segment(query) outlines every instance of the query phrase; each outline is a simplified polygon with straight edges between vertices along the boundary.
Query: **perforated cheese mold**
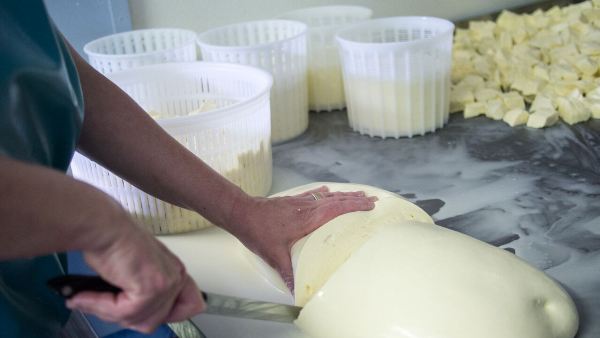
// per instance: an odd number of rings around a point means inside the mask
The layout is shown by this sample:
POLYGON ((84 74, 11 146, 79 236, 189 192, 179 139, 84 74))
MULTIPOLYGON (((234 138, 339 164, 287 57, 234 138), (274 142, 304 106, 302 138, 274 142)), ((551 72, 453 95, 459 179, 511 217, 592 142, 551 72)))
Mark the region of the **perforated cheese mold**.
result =
MULTIPOLYGON (((157 121, 162 128, 188 149, 217 171, 251 195, 265 196, 270 189, 272 177, 272 159, 271 155, 269 93, 272 83, 271 75, 259 69, 241 65, 198 62, 153 65, 110 74, 109 78, 119 86, 147 111, 152 112, 160 117, 157 121), (210 101, 210 111, 198 111, 210 101)), ((195 212, 174 206, 145 193, 98 164, 77 153, 71 164, 74 177, 90 183, 114 197, 136 218, 154 234, 178 233, 207 227, 211 224, 195 212)))

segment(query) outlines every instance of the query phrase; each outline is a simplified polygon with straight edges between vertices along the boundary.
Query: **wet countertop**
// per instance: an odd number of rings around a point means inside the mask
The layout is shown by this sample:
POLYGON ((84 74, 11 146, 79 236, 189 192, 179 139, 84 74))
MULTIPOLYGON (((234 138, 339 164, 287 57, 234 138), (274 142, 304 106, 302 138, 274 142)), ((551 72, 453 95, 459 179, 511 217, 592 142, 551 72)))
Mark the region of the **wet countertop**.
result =
MULTIPOLYGON (((273 147, 273 193, 314 181, 348 182, 366 184, 398 193, 425 209, 439 225, 461 232, 514 253, 555 278, 573 297, 580 315, 580 328, 577 338, 600 338, 600 119, 572 126, 561 123, 548 129, 540 130, 523 127, 511 128, 504 123, 481 117, 467 120, 458 115, 452 115, 448 124, 438 132, 412 138, 394 139, 371 138, 351 131, 344 110, 324 113, 311 113, 309 129, 303 135, 289 142, 273 147)), ((291 302, 291 296, 275 293, 270 285, 259 278, 231 237, 216 229, 210 229, 179 238, 169 239, 168 245, 186 262, 198 284, 209 291, 233 294, 237 296, 281 302, 291 302), (212 254, 229 248, 228 260, 208 260, 219 266, 205 267, 198 255, 198 249, 211 246, 215 246, 212 254), (233 280, 237 283, 241 278, 245 281, 228 287, 222 281, 233 280), (219 278, 208 278, 207 271, 218 271, 219 278), (235 270, 237 275, 225 275, 235 270)), ((304 337, 293 325, 200 315, 193 319, 210 338, 229 337, 304 337)))
POLYGON ((452 115, 447 126, 435 133, 408 139, 390 139, 372 138, 353 132, 348 125, 345 112, 311 114, 310 127, 304 135, 292 141, 273 148, 274 168, 274 192, 294 186, 315 181, 352 182, 375 186, 398 193, 419 205, 432 215, 437 224, 466 234, 513 252, 559 281, 575 300, 580 316, 579 338, 600 338, 600 120, 593 120, 573 126, 562 123, 544 130, 522 127, 512 128, 504 123, 480 117, 466 120, 458 115, 452 115))

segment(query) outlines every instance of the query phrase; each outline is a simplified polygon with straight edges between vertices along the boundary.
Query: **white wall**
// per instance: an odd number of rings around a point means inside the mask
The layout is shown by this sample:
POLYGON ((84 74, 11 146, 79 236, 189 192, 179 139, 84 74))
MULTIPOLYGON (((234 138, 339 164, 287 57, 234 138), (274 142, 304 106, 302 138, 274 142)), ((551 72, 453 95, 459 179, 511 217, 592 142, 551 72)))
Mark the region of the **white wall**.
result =
POLYGON ((452 19, 467 18, 529 3, 539 2, 541 0, 374 0, 370 1, 360 0, 348 0, 342 1, 326 0, 213 0, 129 0, 133 29, 160 27, 176 27, 192 29, 199 32, 225 24, 243 21, 270 18, 290 10, 305 7, 338 4, 350 4, 367 6, 374 10, 374 17, 406 15, 429 15, 452 19))

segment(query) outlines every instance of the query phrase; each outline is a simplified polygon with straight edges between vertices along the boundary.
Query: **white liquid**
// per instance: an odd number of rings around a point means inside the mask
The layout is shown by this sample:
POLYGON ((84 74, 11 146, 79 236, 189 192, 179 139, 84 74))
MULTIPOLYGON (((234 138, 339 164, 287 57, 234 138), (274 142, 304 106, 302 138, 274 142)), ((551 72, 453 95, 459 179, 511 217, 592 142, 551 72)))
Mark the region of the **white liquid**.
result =
POLYGON ((447 86, 446 77, 442 77, 438 81, 426 80, 422 82, 409 82, 352 77, 345 77, 345 82, 350 125, 355 131, 372 136, 389 137, 398 137, 422 135, 442 127, 448 121, 449 107, 448 100, 449 86, 447 86))
POLYGON ((309 67, 308 72, 309 98, 309 109, 315 111, 329 111, 345 107, 345 98, 341 71, 338 65, 335 64, 328 67, 309 67))

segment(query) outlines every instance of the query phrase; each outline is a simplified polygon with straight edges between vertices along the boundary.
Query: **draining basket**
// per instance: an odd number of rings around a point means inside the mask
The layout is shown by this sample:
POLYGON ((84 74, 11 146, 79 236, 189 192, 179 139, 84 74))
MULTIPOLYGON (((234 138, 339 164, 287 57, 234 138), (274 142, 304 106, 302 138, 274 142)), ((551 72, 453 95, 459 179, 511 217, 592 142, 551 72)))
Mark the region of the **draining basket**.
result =
POLYGON ((351 127, 362 134, 384 137, 410 137, 427 133, 442 127, 448 121, 452 40, 454 25, 447 20, 431 17, 393 17, 366 21, 355 24, 338 32, 336 38, 339 44, 348 114, 351 127))
MULTIPOLYGON (((109 78, 119 86, 148 112, 157 117, 157 122, 174 138, 217 171, 251 195, 265 196, 271 188, 272 162, 270 136, 269 90, 272 84, 272 75, 259 69, 241 65, 199 62, 152 65, 111 74, 109 78)), ((114 197, 135 217, 155 234, 178 233, 207 227, 211 224, 195 212, 174 206, 147 194, 80 154, 76 154, 71 164, 74 177, 90 183, 114 197)))
POLYGON ((272 142, 277 143, 291 139, 305 131, 308 125, 307 61, 306 32, 307 26, 300 22, 284 20, 263 20, 246 22, 215 28, 198 35, 198 43, 200 47, 203 60, 207 61, 236 63, 254 66, 270 72, 273 76, 274 82, 271 94, 272 129, 272 142))
POLYGON ((335 40, 335 33, 350 24, 370 19, 373 10, 360 6, 320 6, 301 9, 282 14, 279 18, 300 21, 308 25, 308 75, 309 109, 315 111, 330 111, 346 107, 339 56, 335 40))
POLYGON ((170 28, 156 28, 130 31, 107 36, 91 41, 84 46, 84 51, 88 57, 89 63, 101 73, 107 74, 123 70, 152 64, 174 62, 184 62, 195 61, 197 57, 195 41, 196 33, 190 30, 170 28))

